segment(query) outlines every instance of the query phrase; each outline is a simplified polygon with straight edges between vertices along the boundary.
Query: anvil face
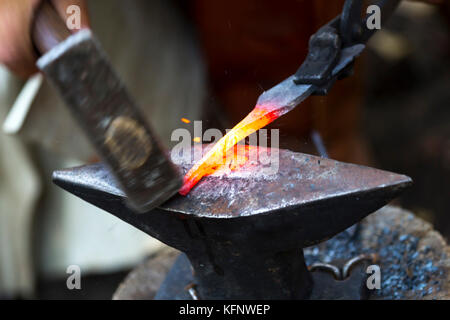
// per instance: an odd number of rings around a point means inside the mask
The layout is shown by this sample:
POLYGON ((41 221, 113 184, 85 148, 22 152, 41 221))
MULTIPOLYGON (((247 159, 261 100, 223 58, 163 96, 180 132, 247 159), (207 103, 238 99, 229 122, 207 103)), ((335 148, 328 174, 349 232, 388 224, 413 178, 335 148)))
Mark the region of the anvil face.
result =
MULTIPOLYGON (((217 217, 229 218, 271 213, 281 209, 286 209, 325 203, 326 200, 335 199, 350 195, 354 196, 368 194, 378 189, 394 192, 403 188, 411 183, 411 179, 406 176, 367 167, 355 165, 286 150, 257 147, 248 147, 246 155, 249 160, 236 170, 231 170, 226 166, 214 174, 203 179, 186 197, 178 196, 172 198, 160 207, 165 210, 194 215, 198 217, 217 217)), ((189 169, 193 162, 174 159, 180 166, 184 173, 189 169)))
MULTIPOLYGON (((323 206, 326 201, 352 195, 357 202, 358 197, 382 190, 395 196, 398 192, 412 183, 411 179, 406 176, 363 166, 345 163, 306 154, 277 149, 278 156, 274 155, 273 150, 260 147, 249 147, 247 156, 250 160, 233 170, 226 167, 205 178, 186 196, 177 195, 162 205, 159 209, 199 217, 222 218, 241 217, 275 212, 282 209, 293 209, 317 204, 323 206), (251 160, 263 157, 277 159, 278 164, 256 161, 251 160)), ((56 184, 90 202, 89 193, 100 193, 104 200, 126 197, 112 176, 102 163, 54 172, 53 180, 56 184)), ((185 174, 192 164, 192 160, 178 158, 173 161, 178 164, 181 171, 185 174)))

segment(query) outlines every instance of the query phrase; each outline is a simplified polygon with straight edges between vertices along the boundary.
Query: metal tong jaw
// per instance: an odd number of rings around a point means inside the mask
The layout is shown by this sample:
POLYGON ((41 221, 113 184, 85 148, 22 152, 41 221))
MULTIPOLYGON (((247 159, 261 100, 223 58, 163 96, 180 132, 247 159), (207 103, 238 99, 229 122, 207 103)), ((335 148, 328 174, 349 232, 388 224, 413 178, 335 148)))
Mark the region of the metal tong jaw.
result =
MULTIPOLYGON (((308 55, 303 63, 297 71, 294 77, 294 82, 299 85, 310 84, 315 86, 314 95, 326 95, 337 80, 344 78, 352 74, 353 70, 353 63, 336 74, 331 74, 339 60, 342 50, 351 46, 358 44, 365 44, 378 29, 368 29, 367 24, 368 16, 361 18, 361 14, 363 6, 363 0, 346 0, 341 14, 321 28, 310 38, 308 55)), ((384 23, 390 16, 401 0, 380 0, 375 3, 381 9, 381 22, 384 23)))

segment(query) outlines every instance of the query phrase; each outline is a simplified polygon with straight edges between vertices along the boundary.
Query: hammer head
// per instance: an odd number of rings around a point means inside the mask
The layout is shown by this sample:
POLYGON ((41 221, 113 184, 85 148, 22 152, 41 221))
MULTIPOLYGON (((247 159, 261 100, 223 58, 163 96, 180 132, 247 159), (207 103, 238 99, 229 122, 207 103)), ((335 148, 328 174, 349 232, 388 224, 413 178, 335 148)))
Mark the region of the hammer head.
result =
MULTIPOLYGON (((255 235, 255 243, 263 242, 267 246, 292 246, 304 247, 324 240, 347 228, 386 204, 413 182, 409 177, 376 169, 279 149, 269 149, 258 147, 247 148, 249 160, 239 168, 233 171, 226 166, 214 174, 205 178, 185 197, 179 195, 175 196, 155 210, 140 216, 130 215, 124 205, 126 197, 104 165, 98 164, 63 170, 55 172, 53 178, 55 183, 68 191, 93 204, 110 212, 164 242, 181 250, 187 250, 192 241, 186 233, 185 222, 191 220, 201 221, 212 240, 227 239, 249 244, 250 238, 255 235), (259 162, 250 159, 261 159, 265 154, 265 158, 278 159, 276 165, 259 162)), ((185 173, 192 164, 189 160, 172 158, 178 164, 185 173)))
POLYGON ((128 203, 135 211, 145 212, 159 205, 176 193, 181 186, 181 177, 176 169, 169 160, 158 138, 149 125, 122 82, 113 69, 99 42, 91 32, 86 29, 70 36, 47 52, 37 61, 37 65, 58 91, 80 126, 95 149, 108 167, 127 196, 128 203))

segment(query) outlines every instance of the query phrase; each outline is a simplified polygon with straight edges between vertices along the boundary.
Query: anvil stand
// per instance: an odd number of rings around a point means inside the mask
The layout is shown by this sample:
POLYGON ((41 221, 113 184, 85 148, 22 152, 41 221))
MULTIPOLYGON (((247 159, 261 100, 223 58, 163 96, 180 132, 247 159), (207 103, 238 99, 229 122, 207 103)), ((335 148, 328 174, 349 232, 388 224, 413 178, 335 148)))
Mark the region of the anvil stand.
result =
MULTIPOLYGON (((351 226, 386 204, 413 182, 409 177, 371 168, 349 164, 279 149, 279 168, 275 177, 262 173, 264 168, 257 164, 247 163, 238 171, 219 176, 208 176, 186 197, 176 196, 160 207, 146 214, 136 214, 126 206, 126 198, 106 168, 101 164, 63 170, 54 173, 54 182, 62 188, 103 209, 172 247, 184 252, 174 264, 157 294, 156 299, 245 299, 364 298, 361 289, 365 275, 363 265, 356 266, 352 276, 340 282, 325 273, 310 272, 305 265, 303 248, 322 242, 351 226)), ((185 171, 189 168, 189 164, 181 162, 180 167, 185 171)), ((263 148, 254 148, 253 152, 261 153, 263 148)))

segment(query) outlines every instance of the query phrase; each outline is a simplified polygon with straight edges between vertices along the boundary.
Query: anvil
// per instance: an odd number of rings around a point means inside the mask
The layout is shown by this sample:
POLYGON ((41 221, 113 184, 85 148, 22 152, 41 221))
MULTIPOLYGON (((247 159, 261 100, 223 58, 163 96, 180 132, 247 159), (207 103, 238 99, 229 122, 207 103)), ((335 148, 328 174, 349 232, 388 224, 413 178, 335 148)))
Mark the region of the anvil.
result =
MULTIPOLYGON (((105 210, 162 242, 185 253, 174 265, 156 298, 190 298, 185 287, 191 283, 195 284, 198 296, 202 299, 296 299, 307 298, 314 288, 314 282, 305 264, 302 249, 326 240, 356 223, 400 194, 412 181, 409 177, 368 167, 345 163, 281 149, 267 149, 260 147, 249 147, 250 159, 259 159, 265 153, 278 152, 276 171, 259 161, 248 161, 234 171, 227 168, 205 178, 186 196, 177 195, 150 212, 137 216, 126 205, 126 197, 106 167, 101 163, 53 172, 53 179, 57 185, 90 203, 105 210)), ((189 158, 180 160, 175 160, 181 171, 186 172, 192 164, 189 158)))

